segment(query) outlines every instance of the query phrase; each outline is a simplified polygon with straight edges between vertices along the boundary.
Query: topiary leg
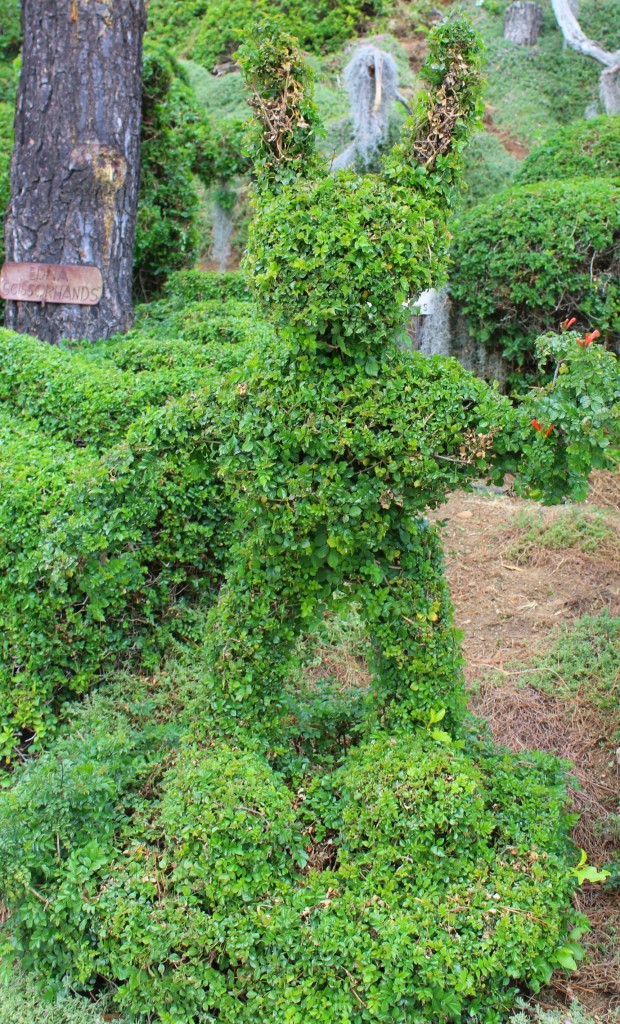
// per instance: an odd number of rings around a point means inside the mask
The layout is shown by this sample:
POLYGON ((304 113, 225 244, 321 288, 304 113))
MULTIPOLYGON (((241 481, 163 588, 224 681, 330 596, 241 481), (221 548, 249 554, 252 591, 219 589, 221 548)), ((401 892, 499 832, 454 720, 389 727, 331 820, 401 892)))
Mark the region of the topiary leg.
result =
POLYGON ((208 617, 205 652, 212 675, 208 700, 222 723, 267 725, 278 716, 283 689, 292 665, 292 650, 299 635, 307 629, 316 604, 306 591, 307 580, 298 565, 287 566, 286 562, 267 560, 249 563, 241 559, 230 571, 225 585, 208 617))
POLYGON ((444 724, 453 730, 458 728, 464 709, 464 695, 458 634, 453 625, 453 610, 447 585, 443 575, 443 552, 436 530, 424 518, 410 523, 407 531, 401 528, 387 537, 385 546, 399 551, 399 558, 384 561, 383 583, 376 586, 365 585, 360 593, 374 650, 373 662, 375 699, 381 716, 391 724, 419 723, 433 724, 433 716, 445 711, 444 724))

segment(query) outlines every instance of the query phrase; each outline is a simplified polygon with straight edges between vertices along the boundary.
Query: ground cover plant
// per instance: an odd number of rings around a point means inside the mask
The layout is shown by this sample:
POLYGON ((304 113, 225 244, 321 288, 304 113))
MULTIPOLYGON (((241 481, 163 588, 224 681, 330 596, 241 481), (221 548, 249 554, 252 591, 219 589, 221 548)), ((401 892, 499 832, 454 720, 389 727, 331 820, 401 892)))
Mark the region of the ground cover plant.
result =
POLYGON ((583 616, 572 626, 563 630, 551 648, 545 655, 534 662, 533 668, 539 687, 567 699, 577 693, 598 707, 610 709, 616 712, 620 690, 620 619, 605 613, 593 616, 583 616))
POLYGON ((602 116, 588 121, 577 121, 561 129, 532 151, 521 165, 514 181, 520 184, 529 184, 539 181, 565 179, 579 177, 620 177, 620 116, 602 116))
POLYGON ((532 511, 522 512, 515 516, 510 528, 519 531, 516 539, 507 549, 508 556, 518 562, 526 562, 541 549, 561 550, 568 548, 577 548, 584 552, 593 552, 607 544, 610 549, 620 549, 620 542, 613 526, 602 512, 598 510, 586 512, 573 507, 559 511, 555 519, 551 521, 532 511))
MULTIPOLYGON (((584 868, 568 836, 564 766, 546 755, 513 756, 492 746, 481 725, 465 716, 460 655, 437 532, 425 514, 456 486, 484 473, 518 472, 520 488, 552 501, 582 493, 592 465, 611 466, 618 447, 618 371, 614 355, 568 330, 541 340, 539 357, 557 365, 551 383, 516 406, 452 361, 427 361, 392 344, 421 288, 440 282, 448 239, 445 223, 461 173, 461 152, 478 111, 480 57, 477 39, 466 24, 454 19, 436 29, 425 74, 428 91, 379 175, 327 174, 313 143, 317 124, 306 67, 293 40, 269 28, 240 54, 258 118, 254 143, 257 209, 247 262, 257 302, 276 333, 218 381, 148 412, 129 427, 121 446, 132 475, 108 471, 116 447, 99 456, 104 500, 126 485, 121 514, 139 500, 154 508, 162 473, 176 471, 185 506, 173 519, 164 567, 174 566, 177 545, 190 560, 219 540, 223 581, 214 604, 204 610, 203 642, 185 651, 183 679, 173 670, 102 692, 65 711, 68 721, 48 751, 21 767, 0 802, 0 879, 10 915, 2 937, 5 962, 17 958, 54 993, 110 984, 120 1008, 140 1019, 156 1016, 165 1024, 191 1024, 201 1016, 259 1024, 403 1019, 416 1024, 465 1020, 496 1024, 507 1015, 521 984, 544 984, 555 967, 575 968, 584 921, 569 905, 584 868), (323 685, 297 694, 288 681, 300 658, 298 641, 326 611, 344 608, 354 599, 368 627, 372 680, 364 693, 335 694, 323 685), (206 538, 195 531, 197 509, 207 516, 206 538), (223 508, 235 531, 217 534, 223 508), (153 476, 137 477, 146 451, 153 476), (210 493, 195 496, 187 480, 210 493)), ((61 472, 94 473, 90 448, 65 458, 61 472)), ((133 537, 121 552, 140 561, 144 544, 133 537)))

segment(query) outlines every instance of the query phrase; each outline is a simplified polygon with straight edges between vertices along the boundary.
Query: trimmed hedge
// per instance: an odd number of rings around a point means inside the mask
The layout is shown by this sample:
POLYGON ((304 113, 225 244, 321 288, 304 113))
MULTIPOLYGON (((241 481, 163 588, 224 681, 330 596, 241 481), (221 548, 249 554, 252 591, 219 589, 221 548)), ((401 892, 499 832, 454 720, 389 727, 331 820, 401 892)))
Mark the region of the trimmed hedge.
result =
POLYGON ((576 317, 580 329, 600 328, 612 346, 617 346, 620 340, 620 182, 600 178, 543 182, 515 187, 498 194, 464 214, 455 225, 452 246, 451 291, 463 310, 475 337, 500 351, 514 366, 533 369, 534 341, 537 335, 567 317, 576 317))
POLYGON ((523 981, 536 988, 580 949, 574 942, 583 919, 570 908, 576 851, 567 837, 563 772, 549 755, 512 755, 471 738, 459 750, 421 735, 375 735, 350 752, 336 772, 310 776, 295 790, 253 748, 219 742, 198 746, 187 736, 200 705, 190 702, 180 716, 171 713, 177 699, 172 680, 150 695, 135 685, 75 708, 72 725, 37 762, 17 770, 14 788, 0 795, 0 883, 13 915, 3 933, 3 954, 36 969, 53 994, 61 984, 79 990, 109 980, 120 1008, 138 1016, 155 1014, 164 1024, 188 1024, 215 1016, 225 1024, 386 1023, 406 1014, 411 1020, 445 1022, 473 1018, 484 1024, 500 1024, 523 981), (307 859, 330 836, 333 858, 322 869, 307 859))
POLYGON ((515 177, 516 184, 531 184, 539 181, 565 179, 580 177, 609 177, 620 178, 620 114, 614 117, 602 116, 588 121, 574 122, 558 131, 542 144, 536 147, 523 161, 515 177))
POLYGON ((164 297, 172 302, 187 304, 195 302, 218 301, 224 303, 232 300, 252 302, 252 300, 245 276, 240 271, 230 271, 223 273, 194 270, 177 271, 169 277, 164 288, 164 297))
POLYGON ((246 321, 229 324, 211 320, 202 324, 204 340, 171 336, 171 340, 139 331, 120 337, 115 337, 95 347, 94 351, 86 354, 91 362, 97 359, 109 360, 121 370, 132 371, 141 377, 148 371, 170 377, 173 381, 179 376, 184 382, 183 390, 204 386, 207 380, 232 368, 244 364, 255 348, 255 332, 246 321), (231 326, 238 339, 231 344, 231 326))
POLYGON ((181 361, 174 372, 170 365, 158 373, 127 373, 77 352, 67 352, 34 338, 0 328, 0 401, 8 409, 36 420, 39 427, 45 434, 56 435, 80 447, 92 446, 100 452, 124 438, 130 424, 151 408, 166 404, 169 399, 209 380, 209 365, 206 359, 200 368, 195 368, 189 360, 181 361))
POLYGON ((201 439, 202 423, 208 415, 209 392, 190 395, 142 418, 131 428, 125 441, 99 457, 36 431, 31 423, 0 410, 0 605, 2 609, 2 637, 0 647, 0 720, 3 725, 2 752, 8 756, 21 729, 42 737, 60 701, 89 687, 102 667, 129 655, 154 663, 169 633, 192 631, 188 605, 215 589, 229 542, 228 507, 214 478, 213 449, 201 439))

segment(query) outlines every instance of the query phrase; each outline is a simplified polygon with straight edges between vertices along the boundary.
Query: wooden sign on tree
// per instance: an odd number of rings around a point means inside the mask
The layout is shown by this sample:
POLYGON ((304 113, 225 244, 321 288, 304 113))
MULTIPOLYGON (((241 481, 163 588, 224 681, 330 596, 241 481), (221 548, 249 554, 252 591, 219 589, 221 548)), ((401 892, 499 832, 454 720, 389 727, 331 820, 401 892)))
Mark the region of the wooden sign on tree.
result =
POLYGON ((56 344, 62 338, 96 340, 130 327, 133 319, 131 291, 136 213, 139 183, 142 43, 146 20, 146 0, 128 0, 112 4, 95 0, 22 0, 23 56, 15 126, 15 145, 11 173, 11 198, 4 229, 8 263, 56 265, 99 269, 104 283, 97 305, 8 296, 5 326, 56 344))

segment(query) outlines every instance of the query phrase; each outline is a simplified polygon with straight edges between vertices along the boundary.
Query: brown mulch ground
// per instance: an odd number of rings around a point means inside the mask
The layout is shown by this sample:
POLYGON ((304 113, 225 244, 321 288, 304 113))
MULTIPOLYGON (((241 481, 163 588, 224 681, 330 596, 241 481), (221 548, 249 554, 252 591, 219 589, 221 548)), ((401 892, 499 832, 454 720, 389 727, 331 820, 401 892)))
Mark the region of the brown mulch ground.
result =
MULTIPOLYGON (((467 681, 472 693, 470 707, 488 720, 496 741, 515 750, 540 748, 572 761, 576 786, 571 795, 581 817, 574 831, 575 842, 586 850, 592 863, 598 864, 620 857, 615 819, 620 809, 620 765, 617 759, 615 721, 589 704, 584 695, 565 700, 520 683, 524 665, 550 645, 560 626, 586 613, 595 614, 607 609, 611 615, 620 616, 620 550, 617 544, 601 542, 592 553, 575 549, 551 550, 535 547, 517 564, 511 553, 515 540, 514 516, 530 505, 543 524, 559 513, 504 495, 454 494, 438 514, 445 521, 444 534, 448 572, 459 627, 463 630, 467 681)), ((620 1006, 620 897, 598 886, 581 889, 577 903, 590 920, 592 930, 588 938, 588 958, 569 979, 562 973, 555 977, 550 991, 542 994, 542 1005, 569 1005, 576 998, 590 1009, 599 1024, 611 1022, 620 1006)), ((620 523, 620 476, 601 472, 594 476, 587 506, 603 509, 614 531, 620 523)))

